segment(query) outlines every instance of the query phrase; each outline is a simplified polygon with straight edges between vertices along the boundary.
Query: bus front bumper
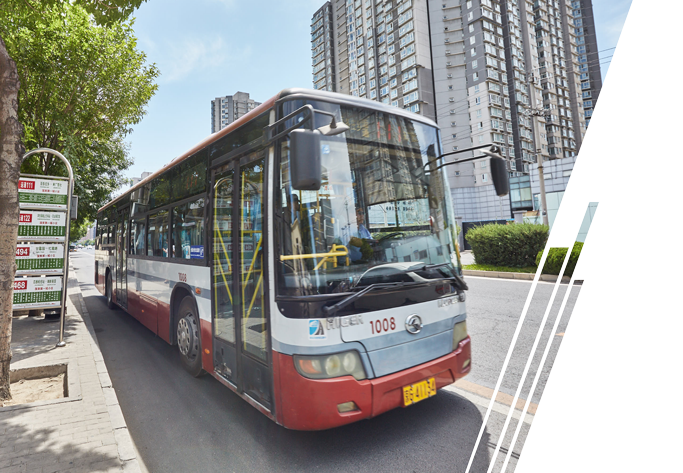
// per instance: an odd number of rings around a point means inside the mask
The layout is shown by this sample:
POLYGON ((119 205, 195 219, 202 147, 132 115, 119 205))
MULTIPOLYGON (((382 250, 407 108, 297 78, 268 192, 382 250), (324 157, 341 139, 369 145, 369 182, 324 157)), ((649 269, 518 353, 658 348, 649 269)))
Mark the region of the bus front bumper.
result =
POLYGON ((378 378, 359 381, 350 376, 320 380, 309 379, 302 376, 296 371, 292 356, 273 351, 276 382, 276 420, 287 428, 297 430, 323 430, 351 423, 359 420, 373 417, 395 408, 403 406, 403 387, 431 378, 435 379, 437 389, 451 384, 468 373, 471 368, 471 352, 470 337, 459 343, 458 348, 447 355, 411 368, 378 378), (354 401, 358 409, 340 414, 338 405, 354 401))

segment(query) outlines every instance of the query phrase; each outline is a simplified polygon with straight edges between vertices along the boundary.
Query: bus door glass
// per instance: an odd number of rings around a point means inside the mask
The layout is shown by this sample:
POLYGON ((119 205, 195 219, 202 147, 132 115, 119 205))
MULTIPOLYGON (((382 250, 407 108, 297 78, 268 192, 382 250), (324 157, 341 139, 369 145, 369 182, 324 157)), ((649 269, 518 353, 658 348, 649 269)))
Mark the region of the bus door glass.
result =
POLYGON ((269 409, 271 398, 271 374, 269 348, 269 320, 264 295, 265 268, 264 253, 264 208, 265 151, 261 150, 241 158, 239 166, 217 172, 214 179, 213 284, 215 340, 215 369, 237 385, 243 391, 269 409), (235 359, 232 367, 231 363, 233 355, 235 359), (233 373, 236 368, 240 375, 233 373))
POLYGON ((128 217, 129 209, 127 208, 118 214, 116 250, 117 255, 116 260, 117 267, 116 272, 117 276, 116 289, 116 300, 119 305, 125 308, 127 307, 127 249, 126 247, 128 231, 128 217))
POLYGON ((238 385, 236 360, 235 298, 233 281, 234 277, 233 238, 232 224, 233 220, 234 174, 234 169, 221 169, 214 175, 213 220, 213 239, 212 250, 213 286, 212 290, 214 342, 214 370, 236 385, 238 385))

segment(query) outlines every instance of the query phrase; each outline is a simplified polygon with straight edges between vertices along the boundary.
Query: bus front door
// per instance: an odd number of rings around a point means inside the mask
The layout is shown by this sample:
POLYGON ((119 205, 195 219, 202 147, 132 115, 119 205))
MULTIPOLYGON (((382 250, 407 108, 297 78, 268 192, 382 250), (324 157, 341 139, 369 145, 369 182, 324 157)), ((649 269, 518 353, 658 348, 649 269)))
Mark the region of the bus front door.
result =
POLYGON ((271 409, 272 378, 269 323, 264 286, 266 280, 264 254, 264 206, 265 150, 251 153, 232 163, 214 171, 212 180, 214 184, 212 248, 213 288, 214 370, 235 385, 239 392, 243 392, 267 408, 271 409))

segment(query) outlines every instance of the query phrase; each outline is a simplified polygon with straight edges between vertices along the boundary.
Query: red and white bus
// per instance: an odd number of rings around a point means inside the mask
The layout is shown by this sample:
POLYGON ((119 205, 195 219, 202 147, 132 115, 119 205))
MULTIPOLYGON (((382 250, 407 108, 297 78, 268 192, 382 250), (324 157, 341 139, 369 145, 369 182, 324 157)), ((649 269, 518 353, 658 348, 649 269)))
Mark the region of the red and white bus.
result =
POLYGON ((206 371, 274 421, 290 429, 319 430, 346 424, 423 400, 471 371, 470 342, 466 327, 465 284, 462 280, 453 210, 436 123, 422 116, 372 101, 339 94, 301 89, 287 89, 177 158, 98 210, 95 282, 111 308, 119 306, 177 349, 183 366, 196 377, 206 371))

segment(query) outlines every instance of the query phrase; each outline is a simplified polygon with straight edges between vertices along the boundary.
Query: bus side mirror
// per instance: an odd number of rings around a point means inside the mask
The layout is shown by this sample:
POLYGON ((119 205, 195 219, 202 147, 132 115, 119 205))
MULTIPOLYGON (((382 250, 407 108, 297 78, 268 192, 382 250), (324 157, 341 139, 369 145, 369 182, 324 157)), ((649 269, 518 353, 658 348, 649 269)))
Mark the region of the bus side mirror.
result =
POLYGON ((504 158, 492 156, 490 159, 491 173, 496 193, 500 197, 507 195, 509 192, 509 175, 507 169, 506 162, 504 158))
POLYGON ((317 131, 306 130, 301 128, 290 131, 290 164, 291 184, 294 190, 311 190, 316 191, 320 189, 322 184, 321 155, 321 133, 317 131))

